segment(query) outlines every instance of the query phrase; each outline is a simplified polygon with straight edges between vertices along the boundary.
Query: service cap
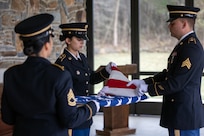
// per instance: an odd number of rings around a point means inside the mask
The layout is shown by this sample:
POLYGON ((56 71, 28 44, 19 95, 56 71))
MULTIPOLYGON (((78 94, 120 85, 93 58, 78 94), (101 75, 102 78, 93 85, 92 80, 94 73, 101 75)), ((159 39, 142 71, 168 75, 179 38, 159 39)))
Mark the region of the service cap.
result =
POLYGON ((169 12, 169 20, 168 18, 167 22, 170 22, 178 18, 190 18, 195 19, 197 16, 197 12, 201 11, 200 10, 200 9, 196 7, 184 6, 168 5, 167 4, 167 8, 169 12))
POLYGON ((16 33, 20 34, 21 37, 25 37, 26 38, 36 36, 43 33, 48 31, 48 32, 52 33, 52 31, 50 31, 51 27, 51 24, 54 19, 54 16, 50 14, 46 13, 42 13, 42 14, 35 15, 24 20, 17 24, 14 29, 16 33))
POLYGON ((66 39, 64 38, 71 36, 75 36, 79 38, 83 38, 84 40, 88 40, 87 31, 88 26, 87 23, 68 23, 66 24, 62 24, 59 26, 61 29, 63 35, 60 36, 60 40, 62 41, 66 39))

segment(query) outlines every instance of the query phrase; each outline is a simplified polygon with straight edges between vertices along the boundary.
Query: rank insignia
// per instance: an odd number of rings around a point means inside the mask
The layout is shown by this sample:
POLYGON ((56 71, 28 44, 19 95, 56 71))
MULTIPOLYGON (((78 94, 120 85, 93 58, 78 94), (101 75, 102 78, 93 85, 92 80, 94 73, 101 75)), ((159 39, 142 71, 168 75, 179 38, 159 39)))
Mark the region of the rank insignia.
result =
POLYGON ((187 59, 183 61, 181 67, 185 67, 186 66, 189 70, 191 67, 191 63, 189 58, 187 58, 187 59))
POLYGON ((64 59, 65 57, 66 59, 66 54, 61 54, 59 58, 61 61, 61 63, 64 59))
POLYGON ((67 99, 69 107, 70 106, 76 106, 76 102, 74 94, 72 90, 73 89, 70 89, 67 95, 67 99))
POLYGON ((196 39, 193 37, 192 37, 188 39, 188 43, 193 42, 194 42, 195 45, 196 43, 196 39))

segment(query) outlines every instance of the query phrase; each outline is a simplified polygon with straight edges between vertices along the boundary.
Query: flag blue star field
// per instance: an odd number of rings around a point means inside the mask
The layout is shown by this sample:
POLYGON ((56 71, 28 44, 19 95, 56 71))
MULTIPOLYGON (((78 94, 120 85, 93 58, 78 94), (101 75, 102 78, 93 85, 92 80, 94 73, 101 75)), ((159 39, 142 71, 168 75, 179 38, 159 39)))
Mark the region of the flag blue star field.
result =
POLYGON ((85 104, 90 101, 95 100, 99 102, 101 107, 105 107, 118 106, 127 104, 136 103, 140 101, 140 100, 144 100, 148 98, 146 97, 148 96, 144 95, 141 97, 134 96, 134 97, 118 96, 101 96, 95 95, 92 95, 88 96, 75 96, 77 103, 78 104, 85 104))

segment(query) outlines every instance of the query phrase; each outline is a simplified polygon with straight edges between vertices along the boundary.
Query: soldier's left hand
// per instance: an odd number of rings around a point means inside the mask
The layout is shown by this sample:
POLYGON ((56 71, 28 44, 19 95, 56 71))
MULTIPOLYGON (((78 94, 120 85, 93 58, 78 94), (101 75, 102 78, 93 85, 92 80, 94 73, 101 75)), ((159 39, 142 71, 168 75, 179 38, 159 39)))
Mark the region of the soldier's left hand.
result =
POLYGON ((109 62, 106 66, 105 68, 108 73, 110 74, 112 70, 111 67, 117 67, 117 65, 113 62, 109 62))

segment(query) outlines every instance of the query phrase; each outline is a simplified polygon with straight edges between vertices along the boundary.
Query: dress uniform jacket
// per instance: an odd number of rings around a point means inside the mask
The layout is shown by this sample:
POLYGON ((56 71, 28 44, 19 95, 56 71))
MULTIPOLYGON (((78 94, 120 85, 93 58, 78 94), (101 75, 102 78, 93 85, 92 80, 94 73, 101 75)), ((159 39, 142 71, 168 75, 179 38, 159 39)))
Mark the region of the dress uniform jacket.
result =
MULTIPOLYGON (((81 60, 77 60, 71 55, 67 49, 64 49, 64 51, 59 57, 56 61, 56 63, 61 65, 65 67, 71 74, 73 82, 73 90, 75 95, 81 96, 85 96, 89 95, 89 91, 88 90, 89 84, 93 84, 92 85, 103 81, 107 78, 109 77, 109 73, 106 72, 105 68, 98 72, 95 72, 91 70, 88 64, 87 59, 84 54, 80 53, 79 53, 81 60)), ((89 127, 92 123, 92 121, 90 120, 80 126, 79 128, 87 128, 87 126, 89 127)))
POLYGON ((160 73, 159 73, 153 77, 145 79, 145 83, 149 84, 148 91, 151 96, 163 95, 163 101, 161 117, 160 125, 167 128, 185 130, 189 130, 196 129, 200 128, 204 126, 204 109, 202 103, 200 91, 201 83, 201 79, 203 70, 204 62, 204 53, 203 48, 200 42, 197 38, 195 33, 193 32, 180 41, 176 47, 173 50, 168 59, 168 65, 167 69, 160 73))
POLYGON ((76 107, 76 103, 72 89, 72 81, 70 73, 68 71, 64 70, 62 66, 53 65, 46 59, 39 57, 28 57, 26 61, 22 64, 14 66, 10 68, 5 72, 4 77, 4 81, 1 111, 2 113, 2 118, 5 123, 12 125, 14 125, 14 136, 68 136, 67 128, 72 128, 77 126, 81 124, 92 117, 96 112, 96 107, 94 102, 89 102, 86 106, 78 108, 76 107))

